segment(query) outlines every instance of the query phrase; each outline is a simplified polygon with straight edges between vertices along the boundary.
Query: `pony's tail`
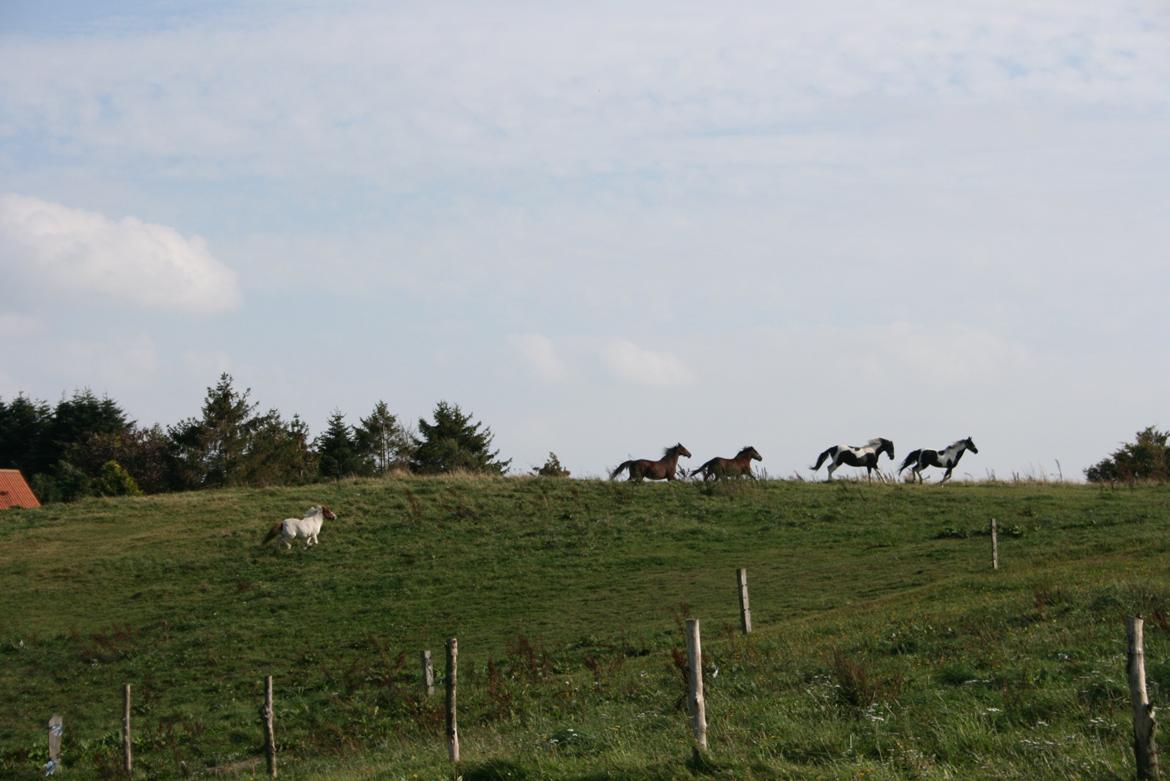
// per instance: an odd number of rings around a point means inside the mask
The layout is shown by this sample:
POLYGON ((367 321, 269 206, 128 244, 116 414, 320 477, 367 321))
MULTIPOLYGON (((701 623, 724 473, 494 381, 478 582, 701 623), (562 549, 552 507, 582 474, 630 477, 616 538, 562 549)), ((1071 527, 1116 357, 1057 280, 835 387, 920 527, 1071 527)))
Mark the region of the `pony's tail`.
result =
POLYGON ((899 468, 899 473, 905 470, 909 466, 917 461, 922 451, 920 450, 915 450, 909 453, 904 460, 899 468))
POLYGON ((632 465, 633 461, 632 460, 628 460, 622 463, 611 472, 610 477, 611 480, 616 478, 618 474, 632 465))
POLYGON ((266 544, 281 534, 283 523, 278 523, 269 530, 262 543, 262 544, 266 544))
POLYGON ((814 471, 818 470, 824 462, 832 452, 835 446, 827 449, 820 454, 815 464, 810 468, 814 471))

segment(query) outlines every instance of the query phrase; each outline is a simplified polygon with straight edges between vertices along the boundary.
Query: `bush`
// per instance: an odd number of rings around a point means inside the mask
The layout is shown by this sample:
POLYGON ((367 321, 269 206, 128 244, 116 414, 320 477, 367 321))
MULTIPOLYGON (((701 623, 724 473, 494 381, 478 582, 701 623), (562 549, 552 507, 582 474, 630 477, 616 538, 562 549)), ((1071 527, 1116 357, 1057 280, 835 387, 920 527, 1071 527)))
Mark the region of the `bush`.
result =
POLYGON ((550 451, 548 458, 542 467, 533 469, 534 474, 544 477, 569 477, 570 471, 562 467, 556 454, 550 451))
POLYGON ((111 459, 105 462, 94 484, 95 492, 103 496, 139 496, 143 493, 134 478, 116 461, 111 459))
POLYGON ((1153 425, 1136 433, 1134 442, 1124 444, 1110 456, 1085 470, 1086 479, 1090 482, 1118 482, 1151 481, 1164 482, 1170 479, 1170 449, 1168 443, 1170 432, 1157 430, 1153 425))

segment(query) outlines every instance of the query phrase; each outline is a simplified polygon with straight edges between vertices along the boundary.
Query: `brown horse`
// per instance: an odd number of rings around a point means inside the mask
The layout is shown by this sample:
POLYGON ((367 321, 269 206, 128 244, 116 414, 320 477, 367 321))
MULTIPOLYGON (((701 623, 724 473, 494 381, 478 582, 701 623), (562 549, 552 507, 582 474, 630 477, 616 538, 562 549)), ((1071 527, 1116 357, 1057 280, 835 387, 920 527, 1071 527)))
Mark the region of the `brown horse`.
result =
POLYGON ((751 460, 762 461, 762 457, 754 447, 745 445, 734 458, 715 457, 691 472, 691 477, 702 473, 704 481, 734 476, 745 476, 755 480, 751 470, 751 460))
POLYGON ((614 479, 624 470, 629 469, 629 481, 640 481, 644 479, 660 480, 664 479, 671 481, 676 480, 677 463, 680 456, 691 457, 691 453, 680 443, 666 449, 662 458, 656 461, 646 459, 625 461, 611 472, 610 479, 614 479))

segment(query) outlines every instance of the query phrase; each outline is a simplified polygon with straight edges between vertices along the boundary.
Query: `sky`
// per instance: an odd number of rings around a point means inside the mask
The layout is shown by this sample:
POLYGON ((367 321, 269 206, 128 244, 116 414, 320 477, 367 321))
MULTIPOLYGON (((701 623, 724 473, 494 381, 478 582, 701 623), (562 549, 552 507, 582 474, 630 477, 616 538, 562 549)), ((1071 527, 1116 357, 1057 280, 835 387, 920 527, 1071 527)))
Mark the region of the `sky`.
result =
POLYGON ((821 449, 886 436, 899 455, 971 436, 980 450, 963 458, 957 477, 1074 478, 1147 425, 1170 426, 1170 369, 1166 346, 1170 272, 1170 6, 1160 2, 768 2, 764 3, 130 2, 3 0, 0 24, 0 399, 21 393, 52 402, 83 387, 113 397, 139 424, 170 424, 197 413, 208 388, 226 371, 261 407, 302 416, 316 433, 335 409, 355 424, 383 399, 405 422, 428 416, 439 399, 457 404, 491 427, 502 456, 523 473, 554 452, 574 475, 587 476, 682 441, 694 465, 754 444, 770 476, 805 476, 821 449))

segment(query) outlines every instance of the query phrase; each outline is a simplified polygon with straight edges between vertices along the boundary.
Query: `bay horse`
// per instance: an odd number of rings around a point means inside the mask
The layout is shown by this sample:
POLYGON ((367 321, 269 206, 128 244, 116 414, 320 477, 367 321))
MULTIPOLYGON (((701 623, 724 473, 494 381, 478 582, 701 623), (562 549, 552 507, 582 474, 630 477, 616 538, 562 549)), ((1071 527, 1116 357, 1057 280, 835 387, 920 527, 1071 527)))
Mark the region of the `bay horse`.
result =
POLYGON ((326 505, 315 505, 307 510, 302 518, 288 518, 274 525, 264 539, 262 544, 266 544, 279 535, 287 550, 292 547, 292 543, 298 536, 305 539, 307 547, 317 544, 319 533, 325 519, 336 520, 336 514, 326 505))
POLYGON ((912 482, 916 477, 918 482, 923 482, 921 473, 925 468, 933 466, 947 469, 940 484, 950 478, 953 470, 967 449, 974 453, 979 452, 971 438, 968 437, 955 442, 943 450, 939 451, 929 449, 915 450, 908 454, 898 471, 900 473, 909 467, 913 469, 912 482))
POLYGON ((680 456, 691 457, 691 453, 680 443, 665 450, 663 457, 656 461, 646 459, 634 460, 628 460, 622 463, 611 472, 610 479, 614 479, 624 470, 629 470, 628 481, 640 481, 645 479, 674 481, 677 476, 677 463, 680 456))
POLYGON ((751 479, 755 479, 751 469, 751 460, 762 461, 762 457, 753 446, 745 446, 732 458, 714 457, 690 473, 691 477, 702 473, 704 481, 733 476, 737 477, 745 475, 751 479))
POLYGON ((827 449, 820 454, 815 464, 810 468, 814 471, 818 470, 827 459, 831 458, 828 468, 828 480, 832 479, 833 473, 842 465, 858 467, 864 466, 867 470, 866 477, 870 478, 874 470, 878 470, 879 478, 881 474, 878 464, 880 455, 887 453, 890 460, 894 459, 894 443, 890 440, 880 437, 869 440, 864 446, 835 445, 827 449))

